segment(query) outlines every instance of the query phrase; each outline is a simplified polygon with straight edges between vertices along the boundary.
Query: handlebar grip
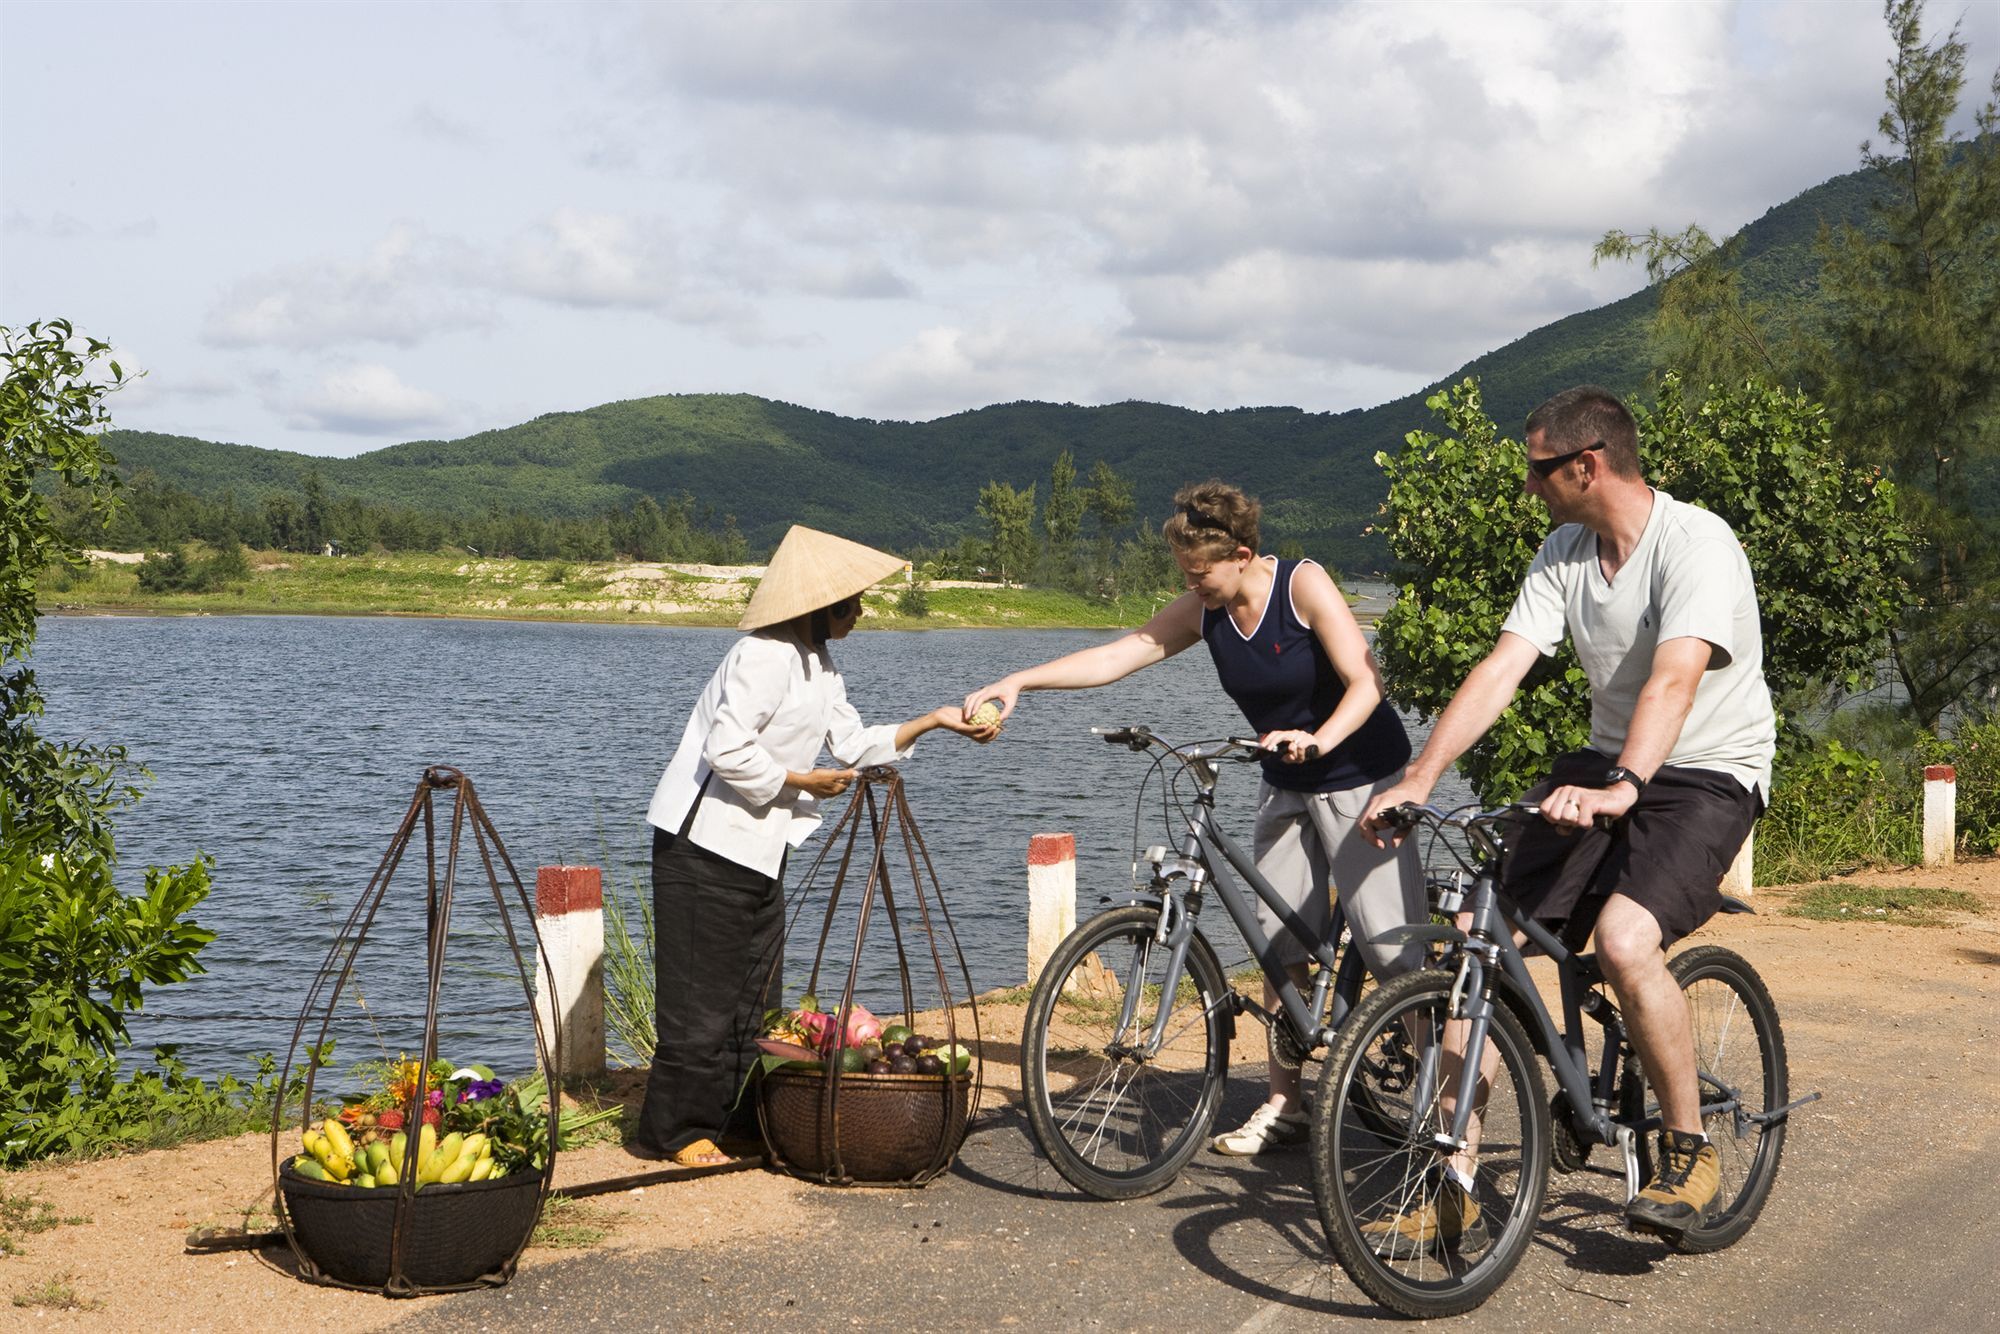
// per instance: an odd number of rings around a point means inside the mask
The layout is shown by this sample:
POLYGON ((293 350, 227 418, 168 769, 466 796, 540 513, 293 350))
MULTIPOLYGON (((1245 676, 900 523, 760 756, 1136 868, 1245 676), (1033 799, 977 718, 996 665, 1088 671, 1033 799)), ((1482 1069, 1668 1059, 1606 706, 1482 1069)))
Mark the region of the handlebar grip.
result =
POLYGON ((1416 827, 1420 819, 1420 807, 1414 803, 1404 803, 1379 812, 1379 817, 1387 823, 1400 829, 1408 830, 1416 827))

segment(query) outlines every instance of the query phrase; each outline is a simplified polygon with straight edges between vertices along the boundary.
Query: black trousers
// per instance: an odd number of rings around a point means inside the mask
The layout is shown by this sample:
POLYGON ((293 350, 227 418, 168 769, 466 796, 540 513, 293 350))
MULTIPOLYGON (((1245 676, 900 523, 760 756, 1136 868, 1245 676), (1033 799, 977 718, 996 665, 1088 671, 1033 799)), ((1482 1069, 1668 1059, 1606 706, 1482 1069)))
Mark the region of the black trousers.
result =
POLYGON ((760 1053, 754 1043, 766 1011, 781 1003, 784 908, 781 882, 655 828, 652 867, 655 946, 657 1039, 636 1143, 645 1151, 669 1155, 703 1138, 758 1134, 753 1094, 743 1087, 760 1053))

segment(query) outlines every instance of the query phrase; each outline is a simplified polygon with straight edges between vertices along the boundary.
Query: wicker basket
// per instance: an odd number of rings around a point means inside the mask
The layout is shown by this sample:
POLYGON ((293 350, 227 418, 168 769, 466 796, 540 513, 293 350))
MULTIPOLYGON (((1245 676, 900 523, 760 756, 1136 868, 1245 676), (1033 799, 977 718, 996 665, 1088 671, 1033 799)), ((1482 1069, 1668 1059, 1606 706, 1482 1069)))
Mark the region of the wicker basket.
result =
POLYGON ((853 1181, 922 1183, 949 1166, 967 1131, 974 1079, 970 1071, 956 1075, 846 1073, 839 1076, 835 1098, 822 1071, 778 1070, 760 1079, 760 1102, 767 1142, 782 1166, 795 1174, 831 1183, 853 1181))
MULTIPOLYGON (((427 1185, 414 1197, 403 1255, 403 1275, 410 1287, 430 1292, 505 1284, 541 1212, 543 1173, 522 1170, 502 1178, 474 1183, 427 1185)), ((279 1173, 284 1205, 301 1251, 320 1279, 347 1286, 390 1291, 392 1231, 399 1192, 395 1187, 362 1188, 306 1179, 287 1161, 279 1173)))

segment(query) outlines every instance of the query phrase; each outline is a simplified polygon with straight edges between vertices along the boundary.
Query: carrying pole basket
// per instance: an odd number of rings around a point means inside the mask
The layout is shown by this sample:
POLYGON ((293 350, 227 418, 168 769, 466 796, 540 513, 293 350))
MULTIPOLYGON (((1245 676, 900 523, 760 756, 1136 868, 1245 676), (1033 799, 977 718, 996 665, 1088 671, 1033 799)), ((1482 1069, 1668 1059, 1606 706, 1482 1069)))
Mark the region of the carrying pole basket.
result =
MULTIPOLYGON (((922 1186, 950 1166, 979 1106, 982 1085, 979 1020, 970 975, 930 857, 907 802, 902 776, 891 766, 865 768, 855 792, 802 883, 791 923, 795 927, 830 862, 834 866, 807 991, 818 996, 822 971, 839 972, 828 950, 842 900, 856 898, 854 934, 836 1006, 826 1006, 836 1038, 847 1034, 864 952, 871 943, 871 929, 886 924, 895 959, 904 1026, 926 1022, 942 1030, 947 1052, 970 1040, 971 1062, 959 1073, 881 1075, 843 1069, 837 1044, 815 1068, 793 1064, 764 1072, 757 1091, 760 1123, 773 1162, 796 1177, 834 1186, 861 1183, 922 1186)), ((872 944, 883 949, 877 928, 872 944)))
POLYGON ((531 899, 467 777, 456 768, 437 766, 426 769, 379 865, 348 916, 308 989, 278 1082, 271 1141, 276 1214, 306 1281, 403 1297, 497 1286, 509 1281, 539 1217, 553 1178, 561 1102, 559 1036, 534 1023, 534 960, 542 957, 531 899), (427 1185, 417 1193, 417 1149, 427 1101, 427 1076, 415 1079, 402 1112, 409 1142, 398 1185, 367 1188, 308 1179, 292 1163, 299 1132, 314 1123, 314 1084, 327 1055, 328 1034, 344 995, 365 1006, 356 981, 356 963, 420 823, 425 857, 425 998, 419 1052, 424 1073, 436 1063, 449 942, 464 835, 468 830, 524 995, 541 1070, 547 1079, 547 1135, 542 1167, 473 1183, 427 1185), (442 865, 435 800, 441 793, 451 797, 442 865), (288 1109, 295 1068, 300 1070, 297 1109, 288 1109))

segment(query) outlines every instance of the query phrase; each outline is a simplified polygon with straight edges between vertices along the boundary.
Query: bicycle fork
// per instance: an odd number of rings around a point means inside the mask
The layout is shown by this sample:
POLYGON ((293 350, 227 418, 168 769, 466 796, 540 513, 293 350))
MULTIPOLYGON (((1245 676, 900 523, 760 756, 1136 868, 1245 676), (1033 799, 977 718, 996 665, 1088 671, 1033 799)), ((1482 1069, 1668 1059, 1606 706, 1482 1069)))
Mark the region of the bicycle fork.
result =
POLYGON ((1160 917, 1150 948, 1134 953, 1130 976, 1125 981, 1116 1031, 1121 1038, 1133 1033, 1146 981, 1147 964, 1153 949, 1166 948, 1167 964, 1160 974, 1158 1005, 1146 1037, 1139 1046, 1123 1040, 1112 1044, 1109 1053, 1145 1062, 1156 1057, 1163 1043, 1194 933, 1194 920, 1178 893, 1162 894, 1160 917))

